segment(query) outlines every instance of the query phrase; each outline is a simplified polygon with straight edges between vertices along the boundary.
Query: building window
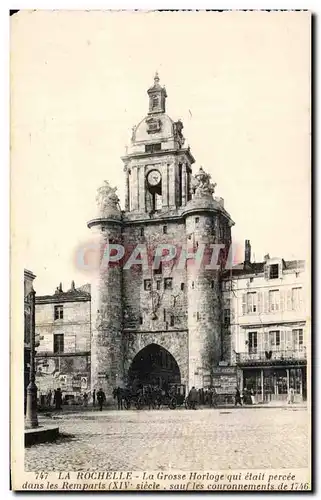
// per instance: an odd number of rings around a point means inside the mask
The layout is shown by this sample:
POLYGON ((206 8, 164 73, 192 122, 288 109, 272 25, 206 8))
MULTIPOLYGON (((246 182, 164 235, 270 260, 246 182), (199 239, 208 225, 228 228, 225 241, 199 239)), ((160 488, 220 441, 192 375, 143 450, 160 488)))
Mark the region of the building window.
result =
POLYGON ((197 321, 201 320, 200 319, 200 314, 201 313, 197 312, 196 317, 197 321))
POLYGON ((163 226, 163 234, 167 234, 167 226, 163 226))
POLYGON ((280 331, 278 330, 274 331, 270 331, 269 333, 270 341, 270 345, 272 348, 275 347, 279 347, 280 345, 280 331))
POLYGON ((275 279, 279 277, 279 265, 277 264, 271 264, 269 270, 269 278, 271 279, 275 279))
POLYGON ((214 289, 214 280, 212 280, 211 283, 211 288, 214 289))
POLYGON ((54 353, 63 353, 64 351, 64 335, 62 334, 54 334, 54 344, 53 349, 54 353))
POLYGON ((143 317, 141 316, 140 315, 139 320, 140 325, 144 324, 143 323, 143 317))
POLYGON ((145 279, 144 282, 144 290, 149 291, 150 291, 152 286, 151 279, 145 279))
POLYGON ((223 312, 223 321, 225 326, 230 325, 230 309, 224 309, 223 312))
POLYGON ((174 317, 172 314, 170 317, 170 326, 174 326, 175 322, 174 317))
POLYGON ((223 291, 230 291, 231 289, 231 281, 229 280, 227 281, 223 281, 222 283, 222 287, 223 291))
POLYGON ((293 329, 292 332, 293 339, 293 343, 296 348, 301 348, 299 347, 303 346, 303 329, 293 329))
POLYGON ((156 282, 156 289, 159 290, 160 290, 161 286, 161 282, 162 281, 158 280, 156 282))
POLYGON ((195 217, 195 224, 198 224, 199 222, 199 217, 195 217))
POLYGON ((300 310, 302 305, 302 288, 293 288, 292 291, 292 309, 295 310, 300 310))
POLYGON ((140 228, 140 236, 144 236, 144 228, 142 228, 144 227, 140 228))
POLYGON ((251 292, 247 294, 247 312, 249 313, 253 313, 257 312, 257 293, 255 292, 251 292))
POLYGON ((164 289, 167 290, 171 290, 172 288, 172 278, 165 278, 164 281, 164 289))
POLYGON ((159 104, 159 100, 158 96, 153 96, 152 99, 152 109, 153 109, 157 108, 159 104))
POLYGON ((249 332, 248 335, 248 347, 249 353, 256 353, 257 351, 257 332, 249 332))
POLYGON ((63 319, 63 306, 61 305, 56 305, 58 306, 54 306, 54 320, 63 319))
POLYGON ((274 312, 279 311, 280 303, 280 297, 279 290, 272 290, 270 291, 269 292, 269 308, 270 312, 274 312))
POLYGON ((181 283, 181 291, 185 290, 184 289, 184 285, 185 287, 184 283, 181 283))

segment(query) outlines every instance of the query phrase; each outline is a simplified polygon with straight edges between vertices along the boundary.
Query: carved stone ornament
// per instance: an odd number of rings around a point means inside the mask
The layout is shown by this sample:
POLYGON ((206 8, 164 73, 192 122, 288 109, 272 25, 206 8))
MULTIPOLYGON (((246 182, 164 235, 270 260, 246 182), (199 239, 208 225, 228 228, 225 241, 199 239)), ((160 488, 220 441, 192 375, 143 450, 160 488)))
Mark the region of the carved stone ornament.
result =
POLYGON ((96 201, 101 210, 108 208, 118 209, 119 207, 119 201, 120 201, 116 193, 118 187, 112 188, 110 185, 108 181, 104 181, 104 184, 97 191, 96 201))
POLYGON ((205 172, 201 166, 199 170, 192 178, 191 187, 192 193, 197 197, 207 196, 211 196, 215 191, 216 183, 210 183, 211 175, 205 172))

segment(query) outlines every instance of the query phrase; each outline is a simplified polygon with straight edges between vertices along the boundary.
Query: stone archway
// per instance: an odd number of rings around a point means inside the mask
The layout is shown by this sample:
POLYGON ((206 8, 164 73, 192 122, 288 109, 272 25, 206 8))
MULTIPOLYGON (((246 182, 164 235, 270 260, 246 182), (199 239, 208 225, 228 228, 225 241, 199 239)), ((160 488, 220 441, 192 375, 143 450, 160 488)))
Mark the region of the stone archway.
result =
POLYGON ((124 348, 124 369, 125 381, 127 381, 130 369, 135 357, 145 348, 152 344, 155 344, 167 351, 174 359, 178 366, 180 377, 180 383, 183 384, 188 385, 188 336, 187 331, 177 331, 173 332, 165 331, 163 332, 137 332, 133 333, 129 332, 126 334, 124 348))
POLYGON ((128 373, 128 381, 130 385, 150 385, 162 387, 168 386, 170 384, 180 384, 181 380, 181 376, 179 367, 175 359, 169 351, 162 347, 154 343, 152 343, 142 349, 134 358, 130 366, 128 373))

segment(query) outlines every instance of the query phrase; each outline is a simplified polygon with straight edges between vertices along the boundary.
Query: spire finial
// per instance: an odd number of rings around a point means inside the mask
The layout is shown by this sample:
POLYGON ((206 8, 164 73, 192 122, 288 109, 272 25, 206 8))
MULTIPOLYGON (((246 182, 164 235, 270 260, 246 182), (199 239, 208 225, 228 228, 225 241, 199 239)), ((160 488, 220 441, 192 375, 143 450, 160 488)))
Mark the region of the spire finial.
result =
POLYGON ((159 75, 157 70, 155 73, 154 80, 155 84, 158 83, 159 83, 159 75))

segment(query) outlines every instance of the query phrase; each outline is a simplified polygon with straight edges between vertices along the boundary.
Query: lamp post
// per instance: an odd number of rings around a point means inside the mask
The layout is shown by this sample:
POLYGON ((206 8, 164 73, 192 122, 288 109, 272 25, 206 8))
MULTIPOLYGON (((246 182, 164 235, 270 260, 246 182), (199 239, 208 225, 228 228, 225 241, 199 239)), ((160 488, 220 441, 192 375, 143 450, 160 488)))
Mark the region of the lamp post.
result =
POLYGON ((28 296, 29 300, 30 308, 30 365, 29 384, 27 388, 26 420, 25 421, 26 427, 33 428, 38 427, 37 408, 37 387, 35 383, 35 298, 36 292, 32 289, 28 296))

